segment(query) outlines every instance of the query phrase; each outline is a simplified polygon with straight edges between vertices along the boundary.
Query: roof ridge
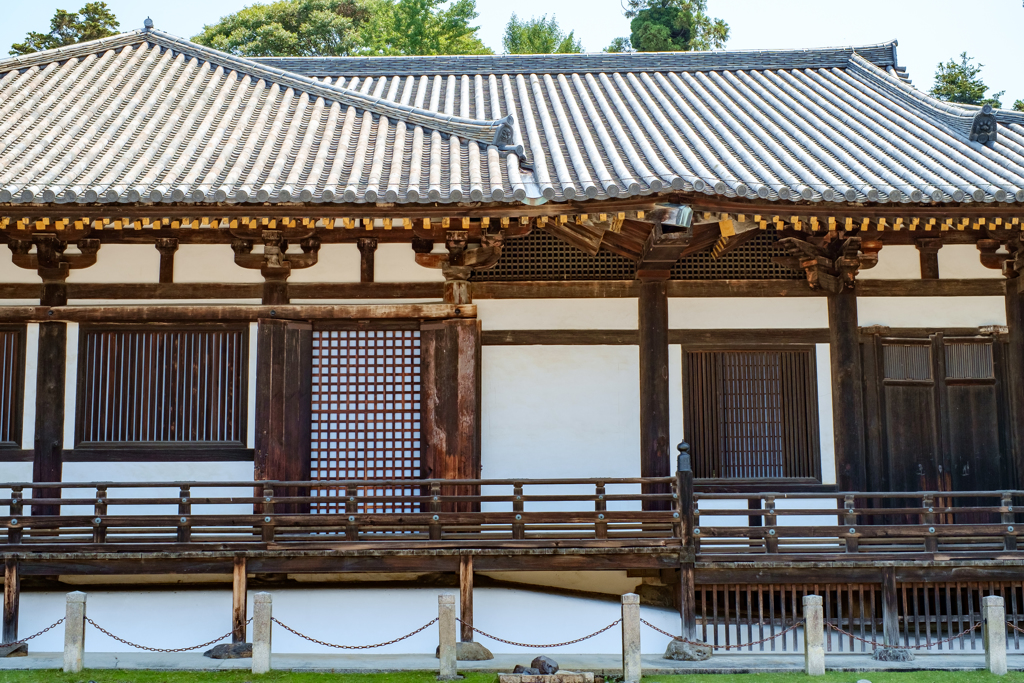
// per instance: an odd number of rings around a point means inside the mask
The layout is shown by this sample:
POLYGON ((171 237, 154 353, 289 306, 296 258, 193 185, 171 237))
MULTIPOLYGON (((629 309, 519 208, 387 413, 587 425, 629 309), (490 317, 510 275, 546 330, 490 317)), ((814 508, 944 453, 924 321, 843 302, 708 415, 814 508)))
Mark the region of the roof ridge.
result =
POLYGON ((510 130, 514 125, 514 117, 510 116, 496 120, 471 119, 413 107, 317 80, 313 78, 200 45, 156 29, 141 29, 78 44, 0 61, 0 71, 12 67, 22 68, 80 57, 103 50, 147 42, 155 43, 165 48, 194 55, 232 70, 248 74, 330 100, 409 124, 421 126, 464 139, 505 147, 511 138, 510 130))

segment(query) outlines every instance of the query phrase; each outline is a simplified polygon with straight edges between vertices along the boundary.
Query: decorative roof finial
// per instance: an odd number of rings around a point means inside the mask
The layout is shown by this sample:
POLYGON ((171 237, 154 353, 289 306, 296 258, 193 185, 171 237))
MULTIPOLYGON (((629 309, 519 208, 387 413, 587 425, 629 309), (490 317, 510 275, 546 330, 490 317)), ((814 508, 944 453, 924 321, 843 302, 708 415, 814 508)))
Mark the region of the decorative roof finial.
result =
POLYGON ((998 124, 991 105, 985 104, 974 118, 969 136, 970 141, 976 141, 981 143, 996 142, 997 136, 998 124))
POLYGON ((149 30, 154 28, 154 23, 150 17, 147 17, 144 22, 144 28, 145 30, 149 30))

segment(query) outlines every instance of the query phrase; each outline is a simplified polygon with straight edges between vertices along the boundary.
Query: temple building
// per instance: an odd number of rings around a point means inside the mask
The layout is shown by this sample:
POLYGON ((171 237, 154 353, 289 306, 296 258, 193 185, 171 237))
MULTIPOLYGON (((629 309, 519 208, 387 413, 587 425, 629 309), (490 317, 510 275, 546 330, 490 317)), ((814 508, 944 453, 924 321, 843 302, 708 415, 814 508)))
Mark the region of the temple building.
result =
MULTIPOLYGON (((253 590, 273 591, 276 617, 306 634, 349 645, 389 640, 435 616, 438 591, 460 592, 461 638, 503 653, 521 651, 473 631, 531 643, 566 642, 615 618, 619 594, 638 591, 645 619, 667 632, 719 645, 757 640, 796 624, 800 594, 822 594, 830 624, 887 646, 935 641, 976 627, 983 595, 1005 595, 1009 620, 1024 623, 1024 555, 1018 549, 1024 502, 1024 113, 940 102, 916 89, 891 44, 806 50, 554 55, 242 58, 148 29, 0 61, 0 238, 10 250, 0 256, 0 553, 5 561, 4 644, 38 631, 61 616, 64 592, 86 590, 91 617, 112 632, 157 647, 179 647, 230 631, 243 644, 253 590)), ((437 638, 426 630, 380 652, 432 652, 437 638)), ((554 652, 617 652, 613 631, 554 652)), ((328 651, 279 629, 273 646, 283 652, 328 651)), ((830 647, 870 653, 871 646, 831 631, 830 647)), ((89 650, 123 652, 128 646, 91 632, 89 650)), ((56 630, 28 643, 34 652, 62 649, 56 630)), ((663 652, 671 638, 647 629, 643 652, 663 652)), ((785 638, 745 649, 797 647, 785 638)), ((969 651, 979 631, 950 644, 969 651)))

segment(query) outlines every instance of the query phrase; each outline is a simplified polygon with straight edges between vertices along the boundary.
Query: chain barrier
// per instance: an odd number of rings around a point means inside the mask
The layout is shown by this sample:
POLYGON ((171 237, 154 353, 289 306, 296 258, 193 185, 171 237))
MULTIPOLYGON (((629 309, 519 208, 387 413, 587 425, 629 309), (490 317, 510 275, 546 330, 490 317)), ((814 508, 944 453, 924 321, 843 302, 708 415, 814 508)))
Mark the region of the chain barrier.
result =
MULTIPOLYGON (((779 638, 794 630, 803 624, 803 620, 798 621, 791 626, 784 629, 778 633, 759 640, 733 645, 715 645, 701 641, 693 641, 673 634, 663 630, 651 623, 641 618, 641 623, 656 631, 677 641, 683 642, 691 645, 706 646, 716 650, 722 649, 726 650, 735 649, 740 649, 757 645, 779 638)), ((760 623, 758 625, 764 625, 760 623)))
POLYGON ((65 617, 61 619, 40 631, 28 637, 15 641, 7 643, 0 643, 0 648, 22 644, 43 634, 53 629, 65 621, 65 617))
POLYGON ((1021 628, 1017 626, 1011 622, 1007 621, 1007 625, 1011 627, 1014 630, 1021 633, 1024 633, 1024 629, 1021 628))
POLYGON ((874 650, 879 648, 897 650, 915 650, 926 649, 947 643, 967 635, 973 631, 981 627, 982 623, 979 621, 961 632, 943 639, 924 644, 901 646, 895 645, 891 646, 887 646, 874 640, 870 640, 857 636, 830 623, 826 623, 825 625, 841 634, 849 637, 857 641, 872 645, 874 650))
POLYGON ((339 649, 356 650, 369 649, 381 647, 388 645, 394 644, 409 638, 421 632, 435 623, 439 622, 439 618, 435 618, 419 628, 405 635, 395 639, 381 643, 365 645, 345 645, 335 644, 313 638, 301 633, 285 624, 272 616, 272 621, 286 630, 301 638, 320 645, 339 649))
MULTIPOLYGON (((134 643, 119 637, 102 628, 90 618, 86 617, 87 622, 101 632, 114 640, 135 648, 152 652, 169 653, 185 652, 202 648, 216 643, 232 635, 233 630, 215 639, 202 644, 190 647, 162 649, 145 646, 134 643)), ((252 618, 248 618, 246 625, 252 622, 252 618)))
POLYGON ((527 648, 542 649, 558 647, 574 644, 587 640, 607 631, 622 622, 622 618, 618 619, 605 627, 595 632, 583 637, 573 640, 560 643, 548 644, 528 644, 502 639, 482 631, 475 627, 457 618, 458 622, 469 626, 474 632, 491 639, 505 644, 527 648))

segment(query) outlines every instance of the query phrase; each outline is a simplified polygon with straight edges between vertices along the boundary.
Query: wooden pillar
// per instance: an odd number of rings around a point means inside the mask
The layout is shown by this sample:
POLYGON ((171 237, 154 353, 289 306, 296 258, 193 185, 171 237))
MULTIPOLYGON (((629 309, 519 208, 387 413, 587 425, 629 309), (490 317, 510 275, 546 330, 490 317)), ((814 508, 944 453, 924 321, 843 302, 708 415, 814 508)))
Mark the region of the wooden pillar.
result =
POLYGON ((1018 488, 1024 486, 1024 434, 1024 425, 1019 418, 1024 414, 1024 295, 1021 291, 1021 285, 1024 281, 1024 277, 1019 276, 1007 280, 1005 298, 1008 338, 1007 351, 1008 369, 1007 373, 1010 415, 1016 415, 1019 419, 1010 420, 1012 446, 1011 451, 1016 471, 1018 488))
POLYGON ((923 238, 915 241, 915 245, 919 252, 921 279, 939 279, 939 264, 937 255, 943 244, 942 238, 923 238))
MULTIPOLYGON (((39 328, 36 393, 33 482, 60 482, 62 477, 62 458, 65 412, 64 404, 67 344, 67 328, 64 322, 41 322, 39 328)), ((60 515, 60 505, 32 505, 32 515, 60 515)), ((59 498, 62 490, 53 488, 33 489, 33 498, 59 498)))
POLYGON ((682 638, 694 641, 697 637, 696 618, 695 571, 696 548, 693 531, 695 527, 695 514, 693 494, 693 474, 688 443, 679 443, 676 476, 677 504, 680 520, 679 526, 682 546, 680 569, 679 603, 682 631, 682 638))
POLYGON ((20 595, 20 580, 19 563, 17 559, 12 557, 6 557, 5 562, 3 618, 2 623, 2 643, 11 643, 18 640, 18 630, 20 595))
MULTIPOLYGON (((664 278, 641 281, 638 312, 640 380, 640 430, 641 434, 640 473, 642 477, 666 477, 671 475, 669 448, 668 311, 667 287, 664 278)), ((645 501, 643 508, 653 510, 670 508, 668 501, 645 501)), ((668 493, 668 484, 646 486, 643 493, 668 493)))
POLYGON ((179 246, 177 238, 156 238, 155 245, 160 255, 159 274, 159 283, 173 283, 173 278, 175 253, 179 246))
POLYGON ((460 642, 473 642, 473 631, 472 627, 474 623, 473 606, 473 555, 460 556, 460 617, 461 621, 460 636, 460 642))
POLYGON ((833 415, 837 485, 840 491, 863 491, 866 480, 864 436, 864 417, 862 375, 856 292, 847 287, 841 293, 828 295, 833 415))
POLYGON ((377 238, 367 237, 360 237, 357 242, 357 246, 360 252, 361 257, 360 270, 360 281, 365 283, 374 282, 375 274, 375 252, 378 246, 378 242, 377 238))
POLYGON ((245 556, 235 556, 233 566, 233 590, 232 613, 232 643, 246 643, 247 617, 247 564, 245 556))
MULTIPOLYGON (((475 319, 459 319, 434 322, 426 322, 421 325, 424 439, 424 476, 433 479, 478 479, 480 475, 480 322, 475 319)), ((446 487, 442 487, 443 495, 474 495, 473 487, 446 487)), ((442 511, 468 512, 479 509, 479 504, 443 505, 442 511)))
MULTIPOLYGON (((269 319, 260 319, 258 327, 257 350, 257 374, 255 456, 255 480, 308 480, 310 476, 311 399, 312 379, 312 327, 310 323, 269 319)), ((275 513, 294 513, 308 511, 308 505, 275 503, 275 513)), ((275 490, 275 496, 306 495, 300 490, 275 490)))
POLYGON ((883 567, 882 573, 883 621, 883 643, 886 648, 899 647, 899 630, 898 601, 895 571, 895 567, 883 567))
POLYGON ((288 282, 286 277, 266 277, 264 281, 262 299, 262 304, 267 305, 286 305, 289 303, 288 282))

